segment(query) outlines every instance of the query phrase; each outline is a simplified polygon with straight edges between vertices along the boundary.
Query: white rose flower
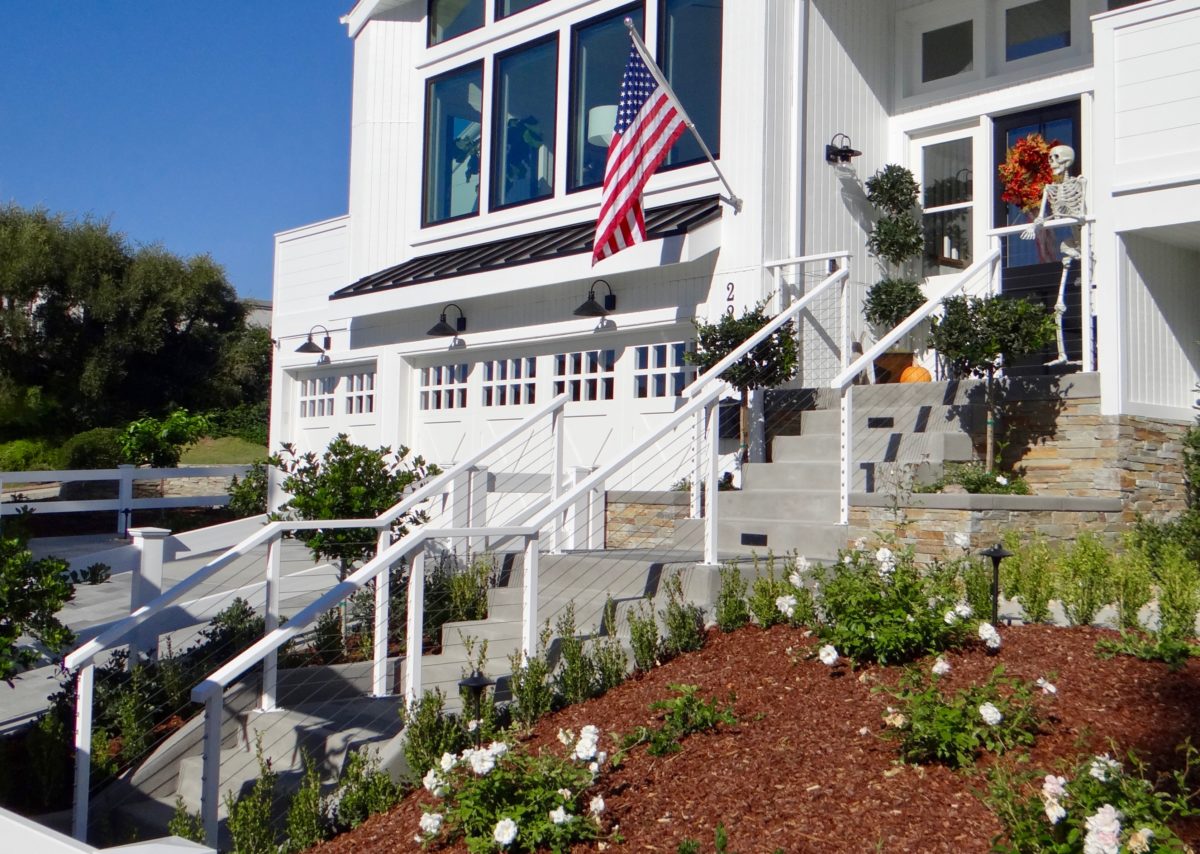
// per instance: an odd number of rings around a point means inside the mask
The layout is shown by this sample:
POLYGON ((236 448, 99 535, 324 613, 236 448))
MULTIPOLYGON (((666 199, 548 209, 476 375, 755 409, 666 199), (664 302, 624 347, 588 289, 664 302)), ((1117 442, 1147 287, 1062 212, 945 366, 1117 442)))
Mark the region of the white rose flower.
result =
POLYGON ((954 625, 958 620, 957 612, 953 609, 949 609, 944 615, 943 620, 948 625, 954 625))
POLYGON ((1057 687, 1042 677, 1038 677, 1035 684, 1042 690, 1043 694, 1053 695, 1057 695, 1057 687))
POLYGON ((479 725, 479 720, 474 719, 467 722, 467 731, 472 733, 476 731, 479 725))
POLYGON ((562 825, 568 822, 571 817, 561 805, 555 809, 549 812, 549 817, 553 824, 558 825, 562 825))
POLYGON ((989 637, 985 642, 986 647, 990 650, 997 650, 1001 647, 1002 643, 1000 635, 997 633, 989 637))
POLYGON ((473 773, 479 776, 486 776, 495 766, 495 757, 486 749, 472 750, 467 758, 473 773))
POLYGON ((984 722, 990 726, 997 726, 1002 720, 1002 714, 998 708, 989 701, 979 706, 978 710, 980 715, 984 722))
POLYGON ((1045 776, 1041 791, 1044 798, 1048 798, 1061 799, 1066 797, 1066 791, 1065 786, 1067 782, 1066 777, 1048 774, 1045 776))
POLYGON ((499 758, 508 752, 509 748, 507 744, 501 741, 493 741, 486 750, 495 758, 499 758))
POLYGON ((959 602, 954 609, 956 615, 962 619, 969 619, 973 614, 973 610, 969 604, 965 602, 959 602))
POLYGON ((569 746, 574 740, 574 735, 572 731, 560 728, 558 731, 557 738, 559 742, 565 746, 569 746))
POLYGON ((443 822, 443 818, 442 814, 433 812, 423 814, 419 822, 420 829, 426 834, 433 835, 439 832, 443 822))
POLYGON ((1150 850, 1150 843, 1154 836, 1153 830, 1147 828, 1143 828, 1129 836, 1128 843, 1128 849, 1131 854, 1144 854, 1150 850))
POLYGON ((853 559, 851 555, 848 554, 843 557, 843 564, 848 566, 853 563, 853 559))
POLYGON ((1066 810, 1059 801, 1053 798, 1046 798, 1044 801, 1044 810, 1048 821, 1052 824, 1056 824, 1066 816, 1066 810))
POLYGON ((1110 804, 1104 804, 1096 813, 1086 819, 1085 824, 1086 830, 1083 847, 1084 854, 1119 854, 1120 847, 1121 813, 1110 804))
POLYGON ((581 761, 590 761, 594 759, 597 751, 598 742, 595 737, 590 738, 581 736, 574 749, 574 758, 581 761))
POLYGON ((589 807, 589 812, 593 815, 599 816, 605 809, 605 802, 601 795, 596 795, 590 800, 589 807))
POLYGON ((788 618, 790 619, 794 616, 797 600, 795 596, 789 594, 777 597, 775 601, 776 608, 788 618))
POLYGON ((506 817, 497 822, 493 832, 493 838, 496 843, 505 848, 515 840, 518 832, 518 826, 512 819, 506 817))
POLYGON ((1107 782, 1111 774, 1119 772, 1121 767, 1119 762, 1111 758, 1108 753, 1095 756, 1090 764, 1089 775, 1101 782, 1107 782))
POLYGON ((939 656, 936 660, 931 669, 933 674, 937 676, 942 676, 949 672, 952 669, 950 663, 943 658, 939 656))
POLYGON ((995 650, 1000 648, 1001 644, 1001 638, 994 626, 986 622, 984 622, 979 625, 978 631, 979 637, 983 640, 988 649, 995 650))
POLYGON ((570 790, 566 788, 560 788, 556 793, 565 800, 571 800, 572 794, 570 790))
POLYGON ((855 550, 861 551, 866 548, 866 540, 864 537, 860 537, 855 540, 854 545, 855 550))
POLYGON ((458 758, 455 754, 444 752, 440 760, 440 767, 443 772, 448 772, 457 764, 458 758))
POLYGON ((794 572, 789 575, 788 580, 791 585, 796 588, 801 588, 803 585, 803 580, 799 572, 794 572))
POLYGON ((435 768, 430 768, 422 780, 422 784, 424 788, 436 797, 442 797, 445 791, 445 783, 435 768))
POLYGON ((996 478, 996 483, 1001 486, 1007 486, 1009 482, 1007 478, 999 474, 996 478))
POLYGON ((796 560, 796 565, 798 572, 802 573, 808 571, 810 567, 810 561, 804 556, 798 556, 796 560))
POLYGON ((821 647, 818 653, 819 660, 824 664, 831 667, 835 665, 839 657, 837 650, 833 645, 828 644, 821 647))

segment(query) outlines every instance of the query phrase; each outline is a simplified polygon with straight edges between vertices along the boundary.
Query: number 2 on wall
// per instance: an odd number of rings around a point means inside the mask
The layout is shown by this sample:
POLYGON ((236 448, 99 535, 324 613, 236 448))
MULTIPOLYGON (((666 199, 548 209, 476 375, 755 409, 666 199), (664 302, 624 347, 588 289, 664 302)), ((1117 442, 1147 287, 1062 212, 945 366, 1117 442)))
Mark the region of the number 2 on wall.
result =
POLYGON ((726 286, 727 292, 726 301, 727 303, 725 311, 729 316, 733 316, 735 309, 734 305, 735 295, 735 286, 733 282, 728 282, 726 286))

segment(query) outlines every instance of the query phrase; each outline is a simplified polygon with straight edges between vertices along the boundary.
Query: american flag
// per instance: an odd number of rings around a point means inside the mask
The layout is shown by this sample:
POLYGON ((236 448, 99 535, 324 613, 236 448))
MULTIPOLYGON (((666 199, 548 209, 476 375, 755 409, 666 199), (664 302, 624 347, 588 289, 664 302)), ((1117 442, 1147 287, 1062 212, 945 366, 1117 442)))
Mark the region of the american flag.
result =
POLYGON ((646 239, 641 197, 644 186, 686 127, 682 110, 670 90, 658 84, 640 55, 637 46, 633 44, 624 73, 614 133, 609 146, 600 212, 597 221, 592 262, 596 262, 638 242, 646 239))

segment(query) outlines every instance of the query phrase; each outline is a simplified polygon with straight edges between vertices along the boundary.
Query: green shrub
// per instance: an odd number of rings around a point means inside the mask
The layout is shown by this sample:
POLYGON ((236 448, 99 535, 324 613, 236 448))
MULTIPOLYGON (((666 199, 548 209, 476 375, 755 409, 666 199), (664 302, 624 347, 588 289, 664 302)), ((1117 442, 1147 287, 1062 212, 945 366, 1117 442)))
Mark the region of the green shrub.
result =
POLYGON ((126 428, 121 440, 122 453, 125 461, 137 465, 148 465, 159 468, 178 466, 183 449, 199 440, 208 430, 208 422, 203 415, 190 415, 185 408, 172 411, 165 419, 146 417, 131 422, 126 428))
POLYGON ((700 649, 704 642, 704 628, 703 609, 696 605, 687 603, 684 597, 681 571, 677 571, 670 574, 665 581, 666 607, 660 612, 665 630, 662 647, 666 657, 673 657, 682 653, 700 649))
POLYGON ((955 560, 958 572, 962 580, 966 601, 975 614, 990 617, 992 609, 992 595, 993 567, 982 560, 965 556, 955 560))
POLYGON ((524 657, 519 649, 508 658, 512 672, 510 713, 514 722, 527 729, 532 727, 537 721, 551 710, 553 703, 553 692, 550 682, 550 667, 547 660, 547 645, 551 636, 548 623, 540 635, 538 649, 530 656, 524 657))
POLYGON ((1004 544, 1014 555, 1002 563, 1002 577, 1007 595, 1016 598, 1020 602, 1026 621, 1032 623, 1042 623, 1048 621, 1050 614, 1049 604, 1057 588, 1056 563, 1055 556, 1044 537, 1035 534, 1028 542, 1022 543, 1017 532, 1011 532, 1004 537, 1004 544))
POLYGON ((583 639, 577 635, 574 603, 570 602, 564 609, 556 623, 556 633, 559 638, 559 665, 554 678, 554 688, 567 704, 573 704, 588 699, 596 693, 596 665, 586 651, 583 639))
POLYGON ((888 692, 901 704, 898 710, 890 708, 883 718, 887 727, 885 734, 900 741, 900 755, 906 761, 920 764, 939 763, 955 768, 971 764, 982 750, 1000 754, 1019 745, 1032 746, 1038 730, 1040 716, 1028 683, 1004 676, 1004 665, 998 665, 985 684, 968 686, 951 695, 945 694, 937 677, 932 679, 926 667, 910 667, 904 672, 897 690, 888 692))
POLYGON ((1108 755, 1084 756, 1056 775, 1037 771, 1013 771, 1011 766, 997 763, 990 772, 987 803, 1003 824, 1006 833, 995 849, 1007 853, 1102 850, 1093 834, 1103 827, 1116 831, 1120 851, 1182 851, 1189 850, 1170 827, 1176 818, 1196 815, 1194 777, 1198 765, 1196 751, 1188 745, 1182 769, 1150 779, 1146 765, 1131 753, 1126 766, 1108 755), (1116 826, 1111 821, 1120 816, 1116 826))
POLYGON ((314 624, 313 649, 323 664, 334 664, 344 660, 346 654, 344 634, 342 628, 342 610, 340 606, 336 606, 318 617, 314 624))
POLYGON ((344 829, 356 827, 373 815, 387 811, 399 801, 402 793, 386 772, 379 769, 377 756, 368 749, 353 752, 349 757, 335 793, 337 825, 344 829))
POLYGON ((39 652, 18 642, 22 635, 29 635, 41 642, 51 654, 57 653, 73 641, 75 635, 54 616, 74 597, 74 588, 67 577, 67 563, 53 556, 36 560, 22 542, 10 537, 0 537, 0 679, 9 683, 25 668, 34 664, 39 659, 39 652))
POLYGON ((328 837, 330 832, 330 821, 321 792, 321 780, 319 767, 306 750, 303 755, 304 776, 300 787, 292 797, 287 814, 285 829, 287 840, 283 850, 289 854, 306 851, 328 837))
POLYGON ((153 728, 156 722, 155 708, 151 701, 152 677, 147 676, 147 668, 141 665, 133 665, 130 669, 130 679, 118 695, 113 709, 121 739, 121 756, 126 763, 132 763, 146 753, 152 742, 153 728))
POLYGON ((265 447, 268 443, 269 419, 269 401, 264 400, 258 402, 244 403, 225 409, 209 411, 206 415, 208 426, 207 435, 213 438, 229 436, 240 438, 245 441, 265 447))
POLYGON ((650 705, 650 711, 662 714, 661 723, 656 727, 639 726, 622 739, 622 750, 628 750, 640 744, 648 744, 648 753, 653 756, 663 756, 679 752, 682 748, 680 740, 694 733, 716 729, 721 723, 730 726, 736 725, 737 721, 733 713, 735 697, 731 694, 727 705, 721 706, 714 697, 706 701, 699 698, 697 685, 672 684, 668 686, 677 696, 671 699, 656 701, 650 705))
POLYGON ((749 623, 750 613, 747 598, 748 585, 736 563, 726 563, 719 568, 720 587, 715 608, 715 618, 718 628, 723 632, 731 632, 749 623))
POLYGON ((439 689, 424 692, 404 716, 405 737, 404 754, 411 773, 417 780, 438 763, 442 754, 455 752, 467 741, 458 717, 445 711, 445 694, 439 689))
POLYGON ((628 618, 631 645, 636 669, 643 671, 648 671, 659 663, 660 649, 659 632, 656 618, 652 609, 644 607, 644 603, 639 603, 637 609, 629 611, 628 618))
POLYGON ((101 562, 94 562, 82 570, 70 570, 68 576, 72 584, 77 585, 83 584, 98 585, 108 581, 111 577, 111 568, 108 564, 101 562))
POLYGON ((1122 629, 1134 629, 1139 627, 1139 612, 1152 598, 1152 575, 1147 555, 1141 550, 1127 546, 1115 559, 1113 564, 1112 583, 1113 594, 1118 613, 1118 626, 1122 629))
POLYGON ((1059 565, 1059 597, 1071 625, 1089 625, 1101 609, 1113 599, 1112 571, 1112 557, 1107 547, 1094 535, 1084 531, 1070 547, 1060 554, 1059 565))
POLYGON ((227 826, 233 841, 233 854, 277 854, 274 828, 272 822, 272 805, 277 774, 271 769, 269 760, 264 758, 260 735, 256 748, 256 755, 259 767, 259 775, 248 793, 235 797, 232 791, 226 793, 225 800, 228 812, 227 826))
POLYGON ((1159 559, 1152 569, 1158 593, 1159 617, 1159 633, 1167 637, 1183 640, 1194 637, 1196 615, 1200 607, 1200 566, 1190 560, 1183 546, 1170 541, 1159 549, 1159 559))
POLYGON ((628 657, 620 640, 616 633, 616 603, 610 596, 605 605, 602 636, 594 641, 592 647, 592 658, 595 665, 598 695, 605 693, 618 685, 626 679, 629 665, 628 657))
POLYGON ((971 612, 956 607, 959 581, 945 566, 923 571, 915 564, 911 550, 905 549, 895 552, 885 546, 873 552, 858 548, 842 554, 838 563, 817 568, 818 589, 817 610, 820 616, 816 631, 823 641, 834 646, 839 654, 858 662, 871 661, 887 664, 903 662, 959 644, 965 639, 971 612))
POLYGON ((59 459, 54 448, 42 440, 18 439, 0 444, 0 472, 51 470, 58 468, 59 459))
POLYGON ((168 823, 167 830, 170 835, 201 844, 205 843, 206 837, 202 818, 199 812, 193 813, 189 811, 182 797, 177 795, 174 813, 168 823))
POLYGON ((763 629, 769 628, 774 625, 788 622, 788 617, 780 609, 777 602, 781 596, 791 595, 792 587, 784 580, 776 576, 775 565, 776 559, 774 554, 768 554, 766 561, 766 574, 760 567, 758 556, 753 557, 756 576, 750 587, 750 595, 748 601, 748 608, 756 623, 763 629))
POLYGON ((66 469, 113 469, 125 461, 122 449, 122 441, 123 431, 118 428, 99 427, 79 433, 68 439, 61 447, 59 451, 61 466, 66 469))
POLYGON ((969 494, 990 494, 1029 495, 1030 491, 1028 484, 1022 477, 1013 473, 1006 474, 988 469, 981 463, 975 462, 966 463, 947 463, 941 476, 931 484, 914 486, 914 491, 920 493, 939 493, 948 485, 962 486, 969 494))
POLYGON ((863 304, 864 315, 868 322, 882 330, 890 331, 914 312, 925 302, 925 295, 915 279, 886 277, 880 280, 869 289, 863 304))
POLYGON ((239 517, 248 517, 267 513, 268 491, 268 461, 254 461, 242 479, 233 476, 227 491, 230 499, 228 507, 239 517))

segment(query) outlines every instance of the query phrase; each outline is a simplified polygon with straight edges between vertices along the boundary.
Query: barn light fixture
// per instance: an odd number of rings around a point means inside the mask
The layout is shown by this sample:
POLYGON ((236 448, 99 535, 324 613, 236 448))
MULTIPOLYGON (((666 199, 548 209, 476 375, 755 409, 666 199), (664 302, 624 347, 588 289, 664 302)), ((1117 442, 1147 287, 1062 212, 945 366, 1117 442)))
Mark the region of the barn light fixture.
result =
POLYGON ((455 336, 459 333, 465 331, 467 327, 467 322, 461 307, 454 303, 449 303, 444 306, 440 314, 439 321, 425 333, 431 336, 455 336), (453 308, 458 311, 458 315, 453 326, 447 322, 446 309, 453 308))
POLYGON ((616 307, 616 298, 610 284, 606 280, 598 279, 592 283, 585 301, 572 313, 576 316, 585 317, 596 317, 603 318, 610 312, 614 311, 616 307), (595 299, 595 287, 600 284, 604 285, 608 290, 608 294, 603 296, 603 305, 595 299))
POLYGON ((327 328, 319 324, 314 326, 310 329, 304 342, 296 348, 295 352, 306 354, 322 354, 331 349, 331 337, 327 328), (313 339, 313 333, 318 329, 323 330, 324 334, 323 341, 323 345, 318 345, 313 339))
POLYGON ((848 135, 838 132, 825 147, 825 158, 828 163, 835 165, 849 163, 853 157, 861 156, 862 152, 854 149, 848 135), (838 145, 840 140, 842 144, 838 145))

